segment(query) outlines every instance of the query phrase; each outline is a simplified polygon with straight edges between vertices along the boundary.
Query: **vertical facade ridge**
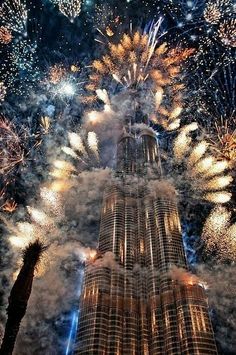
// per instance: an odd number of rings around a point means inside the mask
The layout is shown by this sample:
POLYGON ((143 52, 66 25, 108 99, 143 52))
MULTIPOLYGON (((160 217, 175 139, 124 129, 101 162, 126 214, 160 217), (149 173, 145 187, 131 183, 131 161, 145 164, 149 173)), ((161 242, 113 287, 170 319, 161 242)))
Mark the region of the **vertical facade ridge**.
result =
POLYGON ((161 182, 148 188, 150 176, 157 176, 161 180, 162 173, 159 158, 159 152, 155 134, 149 128, 143 128, 139 132, 124 134, 117 144, 117 169, 113 179, 105 190, 101 216, 99 239, 96 259, 86 265, 84 282, 80 303, 80 320, 74 354, 82 354, 151 355, 161 354, 174 355, 217 354, 213 331, 208 311, 208 305, 204 290, 189 274, 183 246, 178 210, 173 190, 165 191, 161 182), (180 282, 172 275, 177 268, 186 276, 180 282))

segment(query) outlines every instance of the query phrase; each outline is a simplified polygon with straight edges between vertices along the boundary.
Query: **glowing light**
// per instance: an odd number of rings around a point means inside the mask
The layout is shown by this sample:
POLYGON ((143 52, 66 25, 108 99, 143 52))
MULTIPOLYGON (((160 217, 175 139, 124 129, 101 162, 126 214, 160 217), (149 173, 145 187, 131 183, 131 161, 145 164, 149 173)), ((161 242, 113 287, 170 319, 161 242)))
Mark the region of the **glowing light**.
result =
POLYGON ((204 12, 204 17, 206 21, 207 22, 213 24, 217 24, 219 21, 222 15, 221 10, 219 5, 219 1, 213 2, 211 1, 207 3, 204 12))
POLYGON ((22 162, 24 153, 21 146, 21 142, 20 138, 15 131, 15 126, 5 118, 0 118, 0 134, 1 138, 0 143, 0 152, 1 150, 0 159, 0 173, 5 174, 9 172, 17 165, 22 162))
POLYGON ((221 206, 216 206, 212 211, 206 221, 203 230, 202 234, 202 238, 206 245, 206 250, 211 253, 215 253, 217 258, 224 260, 228 260, 235 261, 236 259, 236 237, 235 239, 236 224, 230 225, 231 217, 232 214, 226 208, 221 206))
POLYGON ((212 166, 210 168, 206 173, 207 176, 211 176, 219 174, 223 172, 227 169, 229 165, 227 161, 219 161, 221 162, 217 162, 212 166))
POLYGON ((35 238, 39 236, 39 234, 34 225, 27 222, 19 222, 17 225, 18 230, 17 231, 17 235, 10 236, 9 239, 10 243, 14 246, 18 248, 22 248, 29 244, 29 242, 33 241, 35 238))
POLYGON ((64 78, 66 74, 66 70, 63 66, 59 64, 56 64, 50 68, 49 71, 48 78, 49 76, 49 81, 54 84, 57 84, 64 78))
POLYGON ((60 12, 65 16, 72 22, 74 22, 75 18, 80 14, 81 10, 81 5, 82 1, 80 0, 54 0, 54 3, 58 5, 60 12))
POLYGON ((27 11, 26 4, 24 0, 5 0, 1 6, 0 9, 0 15, 1 19, 5 25, 5 27, 13 31, 18 32, 24 35, 28 34, 27 33, 27 15, 28 17, 27 11))
POLYGON ((40 195, 46 205, 53 208, 53 212, 57 215, 61 215, 63 211, 62 207, 60 194, 58 192, 54 191, 51 189, 46 187, 42 187, 40 190, 40 195))
POLYGON ((74 166, 70 163, 66 161, 61 160, 57 160, 55 161, 54 161, 53 165, 58 169, 65 171, 71 172, 75 170, 74 166))
POLYGON ((40 124, 43 129, 45 133, 48 133, 50 126, 50 118, 47 116, 45 116, 41 118, 41 122, 40 124))
POLYGON ((191 153, 188 161, 190 165, 192 165, 196 163, 205 153, 207 149, 208 145, 205 141, 203 141, 201 142, 195 146, 191 153))
POLYGON ((228 20, 223 21, 219 26, 218 34, 220 39, 225 46, 227 46, 236 47, 236 19, 233 18, 228 20))
POLYGON ((58 193, 60 192, 64 192, 69 190, 73 185, 73 183, 68 181, 69 180, 63 179, 59 179, 61 180, 56 180, 52 182, 50 186, 51 190, 58 193))
POLYGON ((195 190, 199 192, 200 199, 204 199, 214 203, 224 203, 229 201, 232 195, 226 191, 218 191, 227 187, 233 180, 230 175, 222 175, 228 167, 228 163, 225 161, 217 161, 214 156, 207 153, 207 149, 211 146, 206 141, 202 141, 194 145, 190 133, 196 129, 197 125, 195 123, 183 127, 174 142, 174 156, 178 163, 181 161, 185 163, 186 171, 186 178, 191 184, 195 195, 196 194, 195 190), (214 178, 209 179, 210 177, 214 178))
POLYGON ((3 102, 5 98, 7 91, 7 89, 3 82, 0 82, 0 103, 1 101, 3 102))
POLYGON ((230 176, 220 176, 222 177, 217 177, 213 179, 206 183, 206 189, 211 190, 218 190, 223 188, 227 186, 232 182, 233 178, 230 176))
MULTIPOLYGON (((156 112, 155 121, 165 128, 170 130, 169 126, 173 123, 180 114, 182 110, 180 91, 184 89, 183 85, 179 83, 180 79, 180 63, 192 54, 193 50, 189 49, 185 50, 176 49, 168 50, 166 42, 158 45, 158 39, 162 19, 160 18, 157 22, 152 24, 144 33, 136 32, 129 34, 124 34, 118 44, 114 44, 109 42, 107 54, 103 56, 101 60, 95 60, 92 64, 92 71, 89 82, 86 86, 87 91, 92 95, 85 97, 86 101, 94 101, 98 97, 108 104, 108 98, 105 94, 104 90, 108 91, 115 81, 121 89, 127 93, 128 96, 131 91, 137 103, 144 98, 150 101, 150 106, 149 118, 156 112)), ((177 120, 172 126, 177 127, 177 120)), ((93 118, 91 113, 90 119, 93 118)), ((140 107, 145 106, 140 104, 140 107)))
POLYGON ((77 158, 77 155, 74 151, 74 150, 69 147, 62 147, 62 151, 68 155, 74 158, 77 158))
POLYGON ((29 213, 30 213, 32 220, 38 224, 40 224, 42 226, 48 226, 52 224, 53 222, 47 215, 46 213, 41 210, 35 209, 37 208, 33 208, 29 206, 27 208, 29 213))
POLYGON ((12 36, 11 32, 7 27, 1 26, 0 27, 0 43, 5 44, 9 44, 12 40, 12 36))
POLYGON ((60 85, 58 90, 59 94, 63 96, 67 96, 70 97, 75 95, 75 90, 76 92, 74 85, 68 82, 63 82, 65 83, 61 83, 61 85, 60 85))
POLYGON ((81 138, 78 134, 73 132, 69 132, 68 135, 69 140, 70 144, 72 147, 74 149, 82 153, 86 152, 85 151, 85 148, 83 142, 81 138))
POLYGON ((4 205, 3 208, 4 211, 11 213, 15 211, 17 207, 17 203, 13 200, 7 200, 4 205))
POLYGON ((218 204, 223 204, 229 202, 232 196, 232 194, 231 193, 223 192, 216 192, 212 193, 209 193, 205 194, 205 199, 209 201, 218 204))
POLYGON ((88 132, 88 145, 90 149, 94 152, 97 157, 98 157, 98 140, 96 135, 95 132, 88 132))

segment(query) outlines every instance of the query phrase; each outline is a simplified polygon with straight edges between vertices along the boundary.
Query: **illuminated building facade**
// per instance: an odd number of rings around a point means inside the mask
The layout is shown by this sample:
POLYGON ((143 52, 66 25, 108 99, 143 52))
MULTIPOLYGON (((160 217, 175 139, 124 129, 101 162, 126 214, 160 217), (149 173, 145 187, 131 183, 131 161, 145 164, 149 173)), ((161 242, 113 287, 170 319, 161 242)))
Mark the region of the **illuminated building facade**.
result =
POLYGON ((97 258, 86 265, 83 289, 80 302, 80 321, 74 354, 114 354, 118 355, 125 354, 135 355, 178 354, 186 355, 203 354, 217 354, 211 322, 209 317, 207 300, 202 287, 188 272, 181 234, 181 230, 174 190, 162 178, 157 139, 151 129, 147 128, 131 134, 124 134, 117 145, 117 172, 105 192, 102 210, 97 258), (152 180, 155 174, 156 180, 152 180))

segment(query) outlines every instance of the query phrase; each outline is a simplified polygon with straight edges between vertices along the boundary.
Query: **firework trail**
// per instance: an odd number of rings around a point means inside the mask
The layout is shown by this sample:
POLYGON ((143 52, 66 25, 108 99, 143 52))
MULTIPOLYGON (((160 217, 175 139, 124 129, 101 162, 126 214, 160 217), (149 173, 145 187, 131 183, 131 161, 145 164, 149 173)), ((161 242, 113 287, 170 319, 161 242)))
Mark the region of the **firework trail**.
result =
POLYGON ((98 139, 95 132, 88 132, 87 139, 82 139, 81 135, 74 132, 69 132, 68 137, 70 145, 69 147, 67 146, 62 147, 62 152, 64 152, 66 156, 70 158, 71 161, 61 160, 56 160, 53 162, 54 168, 51 172, 50 175, 56 179, 52 184, 52 190, 57 191, 64 191, 71 188, 74 184, 73 179, 77 177, 82 171, 97 167, 99 166, 99 160, 98 139))
POLYGON ((232 63, 216 70, 211 76, 196 92, 197 99, 191 111, 194 117, 198 122, 202 131, 205 133, 207 141, 212 147, 217 156, 221 159, 222 157, 228 161, 231 167, 233 167, 235 163, 235 118, 236 102, 235 98, 236 82, 234 74, 235 65, 232 63))
POLYGON ((181 176, 184 182, 189 182, 191 186, 191 190, 193 193, 193 199, 197 192, 198 196, 195 197, 214 203, 225 203, 229 201, 231 197, 231 193, 223 189, 229 186, 233 179, 231 176, 225 173, 229 168, 229 163, 225 160, 217 161, 217 159, 208 151, 209 145, 204 139, 198 143, 194 144, 190 133, 195 131, 198 127, 196 123, 193 123, 182 128, 174 142, 173 150, 174 154, 174 159, 177 165, 183 162, 185 166, 183 173, 186 176, 181 176))
POLYGON ((216 258, 222 261, 222 260, 235 261, 236 259, 236 223, 231 224, 232 211, 231 213, 227 208, 220 206, 216 206, 211 212, 204 225, 202 233, 202 238, 205 242, 206 252, 212 255, 215 255, 216 258))

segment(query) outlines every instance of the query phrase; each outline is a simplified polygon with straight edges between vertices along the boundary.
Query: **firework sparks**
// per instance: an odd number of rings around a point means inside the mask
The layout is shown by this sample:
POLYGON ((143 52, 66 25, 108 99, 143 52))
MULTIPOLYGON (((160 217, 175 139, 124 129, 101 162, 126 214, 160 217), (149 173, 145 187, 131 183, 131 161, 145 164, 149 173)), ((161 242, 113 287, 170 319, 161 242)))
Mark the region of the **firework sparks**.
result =
POLYGON ((209 145, 206 141, 202 141, 194 146, 190 133, 198 128, 194 122, 193 124, 185 126, 181 131, 175 140, 174 145, 174 156, 177 161, 185 161, 186 163, 187 174, 186 179, 190 181, 193 186, 193 190, 200 191, 202 195, 201 198, 214 203, 225 203, 229 201, 232 195, 226 191, 221 191, 225 188, 230 185, 233 179, 230 175, 223 175, 228 168, 228 163, 225 161, 217 161, 214 156, 211 155, 207 152, 209 145))
POLYGON ((220 6, 219 1, 213 2, 209 1, 211 2, 207 2, 206 6, 204 10, 204 17, 205 21, 211 24, 217 24, 221 18, 222 16, 222 12, 220 6))
POLYGON ((5 98, 7 91, 7 89, 3 82, 0 82, 0 103, 1 101, 3 102, 5 98))
POLYGON ((1 137, 0 146, 0 167, 1 165, 0 172, 1 174, 5 174, 9 172, 18 164, 23 161, 24 156, 24 152, 21 146, 21 142, 19 137, 15 131, 14 125, 5 119, 6 118, 0 117, 0 133, 1 137))
POLYGON ((60 11, 64 16, 68 17, 71 22, 74 22, 75 18, 78 17, 81 11, 81 5, 82 1, 80 0, 54 0, 54 3, 58 5, 60 11))
POLYGON ((28 39, 22 39, 14 43, 14 45, 7 55, 0 70, 0 74, 5 83, 6 86, 11 89, 11 93, 16 93, 20 95, 24 95, 32 89, 39 77, 39 69, 37 65, 38 61, 37 54, 37 43, 33 42, 28 39), (17 85, 14 84, 17 82, 17 85))
POLYGON ((40 195, 43 201, 46 205, 47 207, 51 209, 52 208, 55 215, 57 216, 61 216, 63 212, 63 208, 62 207, 60 194, 55 191, 54 191, 48 187, 42 187, 40 190, 40 195))
POLYGON ((0 26, 0 43, 5 44, 9 44, 12 40, 12 34, 10 30, 6 27, 2 26, 0 26))
POLYGON ((22 248, 26 246, 29 242, 32 242, 39 237, 41 237, 41 235, 37 226, 31 223, 25 222, 19 222, 18 224, 17 222, 17 227, 15 235, 11 235, 9 238, 10 243, 14 246, 18 248, 22 248))
POLYGON ((95 93, 110 88, 109 93, 116 94, 116 88, 114 92, 114 82, 133 97, 133 101, 139 101, 139 97, 140 93, 145 96, 145 100, 149 99, 153 106, 153 113, 157 113, 154 119, 156 123, 162 124, 166 129, 171 124, 176 123, 181 112, 182 108, 182 94, 180 93, 183 86, 180 82, 180 64, 194 51, 190 50, 173 49, 169 51, 166 43, 158 45, 158 33, 162 20, 161 18, 158 22, 151 27, 148 33, 144 33, 136 32, 130 35, 125 33, 118 44, 109 43, 108 53, 103 56, 101 60, 95 60, 92 64, 93 73, 90 76, 90 82, 85 88, 94 95, 89 98, 96 101, 95 93))
POLYGON ((207 252, 216 254, 216 257, 222 260, 229 260, 236 261, 236 240, 235 236, 236 224, 231 225, 230 221, 233 214, 224 207, 218 206, 213 209, 205 223, 202 234, 202 238, 206 244, 206 248, 207 252))
POLYGON ((34 222, 40 225, 41 226, 49 228, 53 225, 53 220, 49 217, 48 216, 44 211, 28 206, 27 208, 33 222, 34 222))
POLYGON ((56 180, 51 184, 51 190, 54 191, 62 192, 70 189, 73 184, 70 180, 75 177, 79 175, 81 171, 91 166, 95 166, 98 164, 99 156, 98 143, 98 139, 95 132, 88 132, 87 139, 83 139, 80 135, 74 132, 69 132, 68 135, 70 147, 66 146, 62 147, 62 151, 70 158, 72 162, 64 160, 57 160, 53 162, 54 168, 49 175, 53 176, 56 180))
POLYGON ((98 159, 98 139, 96 134, 94 133, 96 132, 88 132, 88 136, 87 139, 88 145, 89 147, 96 156, 98 159))
POLYGON ((22 34, 25 35, 27 34, 27 19, 28 15, 25 1, 23 0, 5 0, 0 8, 0 13, 1 19, 4 23, 6 28, 10 29, 11 30, 22 34))
POLYGON ((230 165, 234 166, 236 162, 236 129, 234 129, 235 124, 235 120, 233 119, 232 119, 229 124, 229 120, 224 120, 222 119, 220 123, 216 122, 215 125, 217 134, 215 138, 217 139, 210 139, 210 142, 213 148, 216 152, 218 156, 228 160, 230 165))
POLYGON ((15 211, 17 207, 17 203, 13 200, 7 200, 3 206, 3 210, 6 212, 7 212, 11 213, 15 211))
POLYGON ((78 87, 81 82, 78 82, 77 77, 79 69, 76 65, 72 65, 67 68, 61 64, 55 64, 54 66, 50 67, 47 78, 43 82, 48 87, 46 88, 52 92, 54 96, 60 97, 61 99, 65 99, 74 97, 78 90, 78 87))
POLYGON ((233 19, 225 20, 219 25, 218 34, 219 37, 222 43, 226 46, 236 47, 236 20, 235 18, 231 18, 233 19))
POLYGON ((50 118, 47 116, 45 116, 41 118, 41 121, 40 125, 45 133, 48 133, 50 128, 50 118))
POLYGON ((118 26, 122 24, 122 21, 121 16, 118 15, 118 10, 116 6, 112 6, 112 7, 105 3, 106 4, 103 4, 95 5, 95 16, 94 21, 97 28, 98 26, 100 34, 104 37, 103 31, 109 37, 113 37, 115 33, 118 29, 118 26))
POLYGON ((49 81, 53 84, 58 84, 66 75, 66 70, 63 66, 59 64, 56 64, 50 68, 49 71, 48 78, 49 76, 49 81))

